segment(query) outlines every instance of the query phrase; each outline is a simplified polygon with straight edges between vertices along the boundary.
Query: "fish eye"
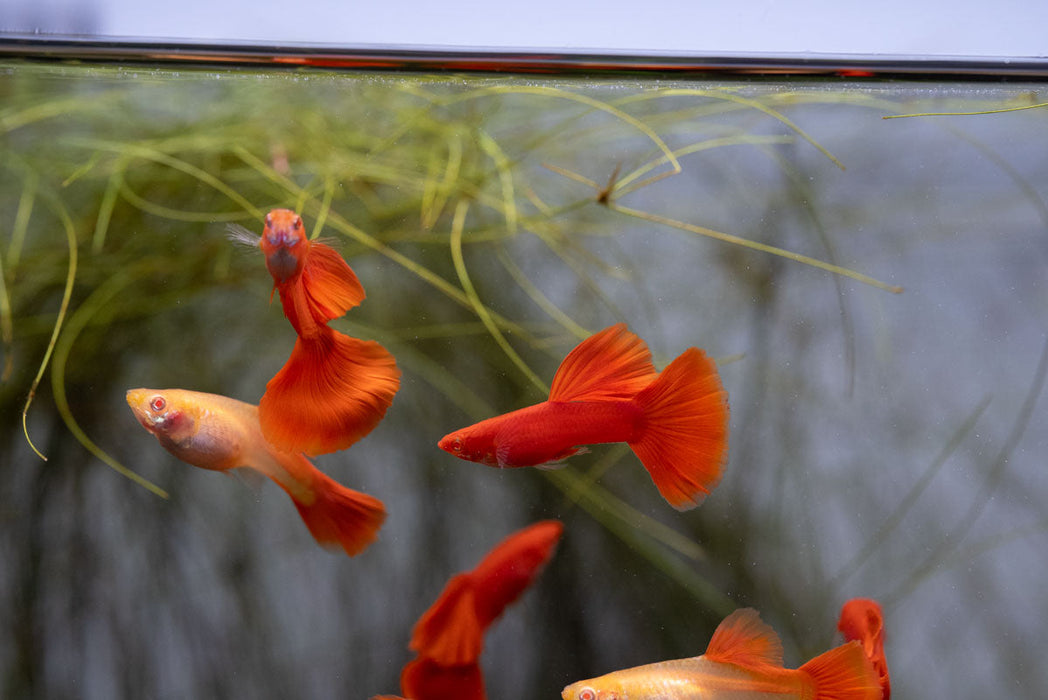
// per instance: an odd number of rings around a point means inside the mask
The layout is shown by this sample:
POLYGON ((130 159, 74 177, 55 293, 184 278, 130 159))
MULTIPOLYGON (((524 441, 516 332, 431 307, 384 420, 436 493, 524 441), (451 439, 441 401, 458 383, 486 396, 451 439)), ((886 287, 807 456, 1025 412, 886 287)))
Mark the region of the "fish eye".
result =
POLYGON ((264 221, 266 226, 271 226, 272 224, 272 218, 271 214, 267 214, 264 221))
POLYGON ((585 687, 579 691, 577 696, 578 700, 596 700, 597 696, 594 690, 589 687, 585 687))
POLYGON ((163 397, 158 395, 154 397, 150 400, 149 406, 153 411, 158 412, 162 411, 166 406, 166 401, 163 397))
POLYGON ((452 450, 456 453, 461 452, 463 447, 462 440, 459 438, 454 438, 452 445, 452 450))
POLYGON ((293 226, 296 228, 302 227, 303 223, 301 217, 297 215, 296 215, 293 221, 293 226))

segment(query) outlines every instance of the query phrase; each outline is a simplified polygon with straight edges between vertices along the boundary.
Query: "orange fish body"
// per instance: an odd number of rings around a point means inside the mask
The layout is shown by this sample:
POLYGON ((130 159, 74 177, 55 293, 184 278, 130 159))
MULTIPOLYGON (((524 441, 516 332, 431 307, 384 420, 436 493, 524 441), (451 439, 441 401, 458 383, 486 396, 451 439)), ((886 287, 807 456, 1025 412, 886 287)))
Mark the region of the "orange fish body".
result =
POLYGON ((344 487, 317 469, 301 454, 280 451, 267 442, 261 431, 256 406, 222 396, 178 389, 154 390, 141 388, 127 391, 127 401, 139 422, 174 456, 191 465, 215 471, 227 471, 237 468, 253 469, 272 479, 289 495, 314 538, 324 547, 339 547, 351 556, 358 554, 374 541, 385 517, 382 501, 344 487))
POLYGON ((837 628, 847 641, 856 640, 862 644, 865 653, 872 663, 879 676, 883 694, 883 700, 889 700, 891 692, 890 679, 884 648, 885 634, 882 609, 879 604, 872 599, 858 598, 847 601, 842 608, 837 628))
POLYGON ((299 337, 287 362, 268 384, 258 408, 262 430, 268 440, 282 450, 314 455, 345 449, 369 433, 382 420, 399 386, 400 373, 392 356, 377 342, 360 340, 335 331, 326 324, 362 302, 366 295, 356 275, 336 251, 323 243, 308 240, 301 218, 291 210, 275 209, 266 216, 264 231, 259 243, 284 311, 299 337))
POLYGON ((585 445, 615 442, 627 442, 648 471, 663 497, 680 510, 695 507, 718 483, 727 456, 728 402, 713 361, 697 348, 688 348, 659 374, 654 368, 646 344, 621 323, 595 334, 578 345, 562 363, 555 376, 548 401, 492 418, 449 434, 439 442, 440 448, 463 459, 499 467, 543 466, 553 464, 585 450, 585 445))
POLYGON ((563 532, 563 526, 559 521, 549 520, 536 523, 509 536, 498 545, 472 570, 452 577, 435 603, 422 615, 414 628, 409 648, 445 666, 457 666, 474 663, 479 659, 485 632, 504 610, 530 586, 550 557, 563 532))
POLYGON ((568 685, 561 694, 564 700, 767 700, 772 698, 818 700, 879 700, 880 691, 875 672, 858 643, 849 643, 826 652, 795 670, 783 668, 781 643, 773 630, 761 621, 755 610, 745 609, 736 611, 724 620, 715 632, 705 656, 660 662, 614 672, 604 676, 568 685))

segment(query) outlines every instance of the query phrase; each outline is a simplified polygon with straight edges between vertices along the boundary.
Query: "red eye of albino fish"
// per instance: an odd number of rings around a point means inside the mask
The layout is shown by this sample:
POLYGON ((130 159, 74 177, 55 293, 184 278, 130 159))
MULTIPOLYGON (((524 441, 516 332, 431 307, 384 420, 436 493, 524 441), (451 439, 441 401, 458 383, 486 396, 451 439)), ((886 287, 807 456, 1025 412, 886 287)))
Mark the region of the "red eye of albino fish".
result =
POLYGON ((458 438, 453 440, 452 446, 452 450, 456 453, 461 452, 463 446, 462 444, 462 440, 458 438))
POLYGON ((577 696, 578 700, 596 700, 597 697, 595 692, 592 688, 586 687, 579 692, 577 696))
POLYGON ((166 406, 166 402, 163 397, 158 395, 152 398, 149 403, 150 407, 153 411, 158 412, 162 411, 166 406))
POLYGON ((302 220, 300 216, 296 216, 293 222, 293 226, 296 228, 300 228, 303 224, 302 220))

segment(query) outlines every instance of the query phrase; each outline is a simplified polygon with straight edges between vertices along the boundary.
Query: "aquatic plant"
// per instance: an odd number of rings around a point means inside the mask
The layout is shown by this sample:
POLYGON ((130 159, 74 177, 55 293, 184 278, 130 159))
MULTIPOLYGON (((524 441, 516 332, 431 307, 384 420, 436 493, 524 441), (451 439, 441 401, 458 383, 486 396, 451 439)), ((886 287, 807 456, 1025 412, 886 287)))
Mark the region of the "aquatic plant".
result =
MULTIPOLYGON (((698 651, 715 623, 739 603, 761 608, 797 659, 827 647, 842 598, 890 593, 886 613, 922 602, 922 583, 1044 537, 1044 518, 1028 503, 993 527, 968 530, 1002 489, 1020 502, 1026 471, 1008 464, 1029 442, 1042 379, 1028 303, 960 285, 938 267, 960 256, 973 280, 984 273, 988 211, 957 200, 985 182, 963 178, 971 159, 989 167, 998 220, 1026 246, 1039 239, 1038 165, 1029 164, 994 131, 962 137, 916 119, 882 122, 882 115, 953 108, 933 91, 910 98, 865 88, 764 82, 729 84, 293 72, 211 71, 7 64, 0 78, 0 207, 8 224, 0 240, 3 444, 12 566, 0 578, 0 595, 16 633, 3 687, 13 695, 62 691, 78 680, 88 696, 150 687, 157 694, 318 695, 345 686, 366 694, 392 691, 407 654, 404 633, 450 573, 477 559, 475 532, 507 531, 543 516, 566 520, 563 548, 522 616, 505 622, 491 641, 489 687, 557 690, 574 677, 698 651), (236 250, 224 237, 228 222, 260 232, 263 214, 275 206, 300 211, 311 234, 331 239, 362 279, 369 296, 352 315, 331 324, 389 347, 404 372, 403 388, 372 437, 317 464, 386 501, 390 519, 374 548, 354 562, 324 558, 284 518, 255 517, 278 499, 219 498, 138 434, 122 398, 129 386, 180 386, 256 402, 294 341, 270 296, 271 281, 258 254, 236 250), (592 331, 623 320, 649 341, 660 367, 687 346, 698 345, 720 360, 734 413, 730 460, 719 490, 695 513, 680 517, 639 486, 646 478, 624 447, 599 448, 561 472, 504 473, 456 462, 435 449, 448 429, 542 400, 563 353, 592 331), (928 310, 936 302, 966 305, 971 294, 1012 334, 1009 371, 966 387, 945 366, 935 324, 969 348, 968 368, 999 347, 928 310), (977 498, 955 512, 953 495, 969 473, 986 475, 977 498), (284 679, 245 680, 261 667, 277 669, 284 679), (66 624, 60 653, 46 643, 66 624), (938 526, 943 511, 968 523, 938 526), (106 655, 137 660, 118 670, 106 655), (76 675, 91 666, 106 670, 87 680, 76 675), (144 608, 151 625, 129 619, 144 608), (911 563, 930 546, 927 565, 911 563)), ((1028 298, 1044 298, 1032 256, 1003 256, 1028 298)), ((1010 116, 1038 126, 1036 109, 1010 116)), ((1022 100, 1019 87, 993 97, 1022 100)), ((893 644, 918 636, 901 629, 893 644)))

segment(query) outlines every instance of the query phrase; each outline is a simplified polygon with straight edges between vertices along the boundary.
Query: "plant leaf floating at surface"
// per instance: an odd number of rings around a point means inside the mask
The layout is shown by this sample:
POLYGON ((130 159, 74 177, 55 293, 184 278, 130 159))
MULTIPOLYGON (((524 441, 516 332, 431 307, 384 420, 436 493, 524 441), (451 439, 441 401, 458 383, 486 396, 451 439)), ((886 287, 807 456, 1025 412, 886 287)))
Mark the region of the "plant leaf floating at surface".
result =
POLYGON ((695 657, 654 663, 614 672, 567 686, 562 693, 563 700, 665 700, 748 698, 752 697, 805 698, 816 700, 881 700, 881 690, 875 670, 858 642, 850 642, 819 655, 795 670, 784 668, 782 646, 778 636, 753 609, 740 609, 728 616, 717 628, 704 655, 695 657))
POLYGON ((885 633, 883 615, 880 605, 874 599, 856 598, 846 602, 842 607, 838 624, 838 629, 847 641, 855 640, 861 643, 865 653, 873 665, 879 676, 883 694, 883 700, 890 700, 890 677, 884 650, 885 633))
MULTIPOLYGON (((343 315, 366 298, 364 289, 349 266, 331 246, 307 239, 301 217, 288 209, 276 209, 267 214, 263 234, 258 241, 287 318, 299 335, 287 363, 269 382, 259 404, 259 416, 263 433, 278 449, 315 455, 345 449, 369 433, 382 420, 399 387, 400 372, 392 355, 380 343, 353 338, 328 327, 327 322, 343 315)), ((236 228, 233 235, 239 240, 254 238, 236 228)))
MULTIPOLYGON (((550 558, 563 533, 563 524, 556 520, 546 520, 531 525, 510 535, 492 549, 474 569, 452 576, 435 603, 418 619, 408 646, 419 655, 404 667, 401 674, 401 691, 409 700, 487 700, 479 661, 486 631, 511 603, 518 599, 537 577, 550 558)), ((377 696, 372 700, 395 700, 396 696, 377 696)))
POLYGON ((654 368, 646 343, 619 323, 584 340, 566 357, 554 377, 548 401, 486 420, 445 436, 439 443, 440 448, 462 459, 497 467, 551 466, 584 451, 587 444, 626 442, 638 456, 666 501, 681 511, 697 506, 719 481, 727 457, 729 406, 714 362, 697 348, 688 348, 659 374, 654 368))
POLYGON ((140 388, 127 391, 127 401, 139 422, 173 455, 190 465, 214 471, 227 471, 238 468, 253 469, 272 479, 290 496, 303 520, 318 543, 327 548, 342 548, 350 557, 359 554, 374 541, 386 515, 382 502, 374 497, 344 487, 317 469, 302 454, 279 451, 262 436, 256 406, 222 396, 178 389, 156 390, 140 388))

